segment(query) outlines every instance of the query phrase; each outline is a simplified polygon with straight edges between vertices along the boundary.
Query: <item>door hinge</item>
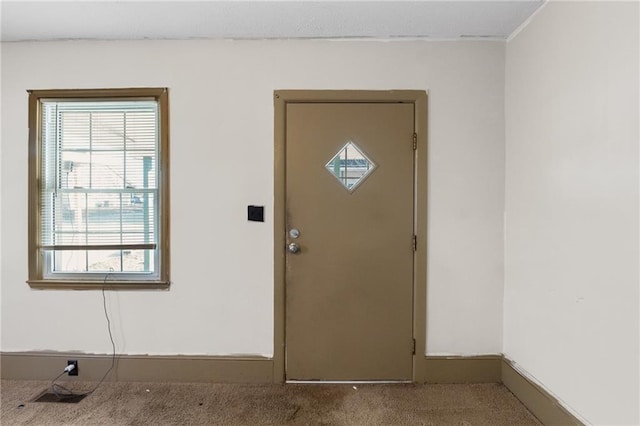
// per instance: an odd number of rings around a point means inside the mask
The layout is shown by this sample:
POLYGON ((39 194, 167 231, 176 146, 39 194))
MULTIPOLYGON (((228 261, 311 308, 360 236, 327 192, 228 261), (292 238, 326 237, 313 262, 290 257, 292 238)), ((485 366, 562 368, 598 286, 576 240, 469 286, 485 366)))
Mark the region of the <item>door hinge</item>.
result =
POLYGON ((416 341, 415 337, 412 341, 412 354, 415 355, 416 353, 416 341))
POLYGON ((417 133, 414 133, 413 136, 413 150, 417 150, 417 133))
POLYGON ((415 235, 414 234, 412 242, 413 246, 413 250, 416 251, 417 251, 417 236, 415 235))

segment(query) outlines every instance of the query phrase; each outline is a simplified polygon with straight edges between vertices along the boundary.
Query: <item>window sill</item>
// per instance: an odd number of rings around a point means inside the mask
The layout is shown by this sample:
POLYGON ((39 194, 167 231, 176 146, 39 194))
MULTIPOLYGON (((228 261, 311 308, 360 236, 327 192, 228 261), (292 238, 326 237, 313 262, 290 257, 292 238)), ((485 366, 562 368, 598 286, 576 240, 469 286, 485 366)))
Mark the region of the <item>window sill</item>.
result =
POLYGON ((136 281, 132 280, 128 281, 124 281, 110 280, 105 283, 102 281, 96 281, 80 280, 76 281, 70 280, 28 280, 27 282, 32 289, 53 290, 101 290, 104 288, 110 290, 167 290, 170 286, 170 281, 136 281))

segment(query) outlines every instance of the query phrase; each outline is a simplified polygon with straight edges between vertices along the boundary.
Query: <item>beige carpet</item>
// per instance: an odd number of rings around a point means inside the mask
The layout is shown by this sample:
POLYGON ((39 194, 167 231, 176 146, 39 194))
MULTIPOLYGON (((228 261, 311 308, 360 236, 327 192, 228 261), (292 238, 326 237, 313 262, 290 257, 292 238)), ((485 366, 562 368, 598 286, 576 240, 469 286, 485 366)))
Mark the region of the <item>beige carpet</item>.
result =
MULTIPOLYGON (((41 403, 29 402, 49 386, 47 381, 16 381, 2 380, 1 385, 1 422, 3 426, 16 425, 432 425, 510 425, 540 425, 533 415, 501 384, 438 385, 355 385, 302 385, 298 384, 274 385, 187 384, 179 383, 116 383, 106 382, 94 393, 78 403, 41 403)), ((76 382, 67 386, 76 391, 89 390, 95 384, 76 382)))

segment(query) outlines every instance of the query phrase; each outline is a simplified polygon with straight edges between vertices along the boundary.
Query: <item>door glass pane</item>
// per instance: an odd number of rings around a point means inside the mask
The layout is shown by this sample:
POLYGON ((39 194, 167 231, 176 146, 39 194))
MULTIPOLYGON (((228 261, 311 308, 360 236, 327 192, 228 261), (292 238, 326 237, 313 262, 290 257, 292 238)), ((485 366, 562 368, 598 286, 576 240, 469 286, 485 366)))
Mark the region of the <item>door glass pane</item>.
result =
POLYGON ((356 146, 353 142, 349 141, 335 155, 325 166, 328 171, 341 182, 347 190, 352 191, 376 168, 376 164, 367 157, 358 146, 356 146))

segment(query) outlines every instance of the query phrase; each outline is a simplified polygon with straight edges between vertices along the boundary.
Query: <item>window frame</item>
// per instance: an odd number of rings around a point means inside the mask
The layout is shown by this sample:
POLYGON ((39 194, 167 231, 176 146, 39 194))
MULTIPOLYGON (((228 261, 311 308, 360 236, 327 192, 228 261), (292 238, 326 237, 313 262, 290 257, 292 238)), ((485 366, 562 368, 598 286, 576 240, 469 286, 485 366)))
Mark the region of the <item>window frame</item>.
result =
POLYGON ((106 284, 109 288, 132 289, 167 289, 170 284, 170 234, 169 161, 169 109, 167 88, 120 88, 116 89, 71 89, 49 90, 29 90, 29 111, 28 122, 29 126, 28 195, 28 278, 27 283, 31 288, 44 289, 102 289, 106 284), (77 278, 73 277, 74 273, 65 273, 63 278, 45 278, 45 258, 39 246, 41 239, 41 200, 42 130, 41 126, 42 110, 42 100, 55 99, 69 101, 80 100, 113 101, 118 100, 153 99, 158 102, 159 134, 157 162, 158 172, 158 223, 159 239, 157 247, 159 264, 156 273, 146 278, 140 276, 133 279, 127 278, 125 273, 95 273, 79 272, 77 278))

